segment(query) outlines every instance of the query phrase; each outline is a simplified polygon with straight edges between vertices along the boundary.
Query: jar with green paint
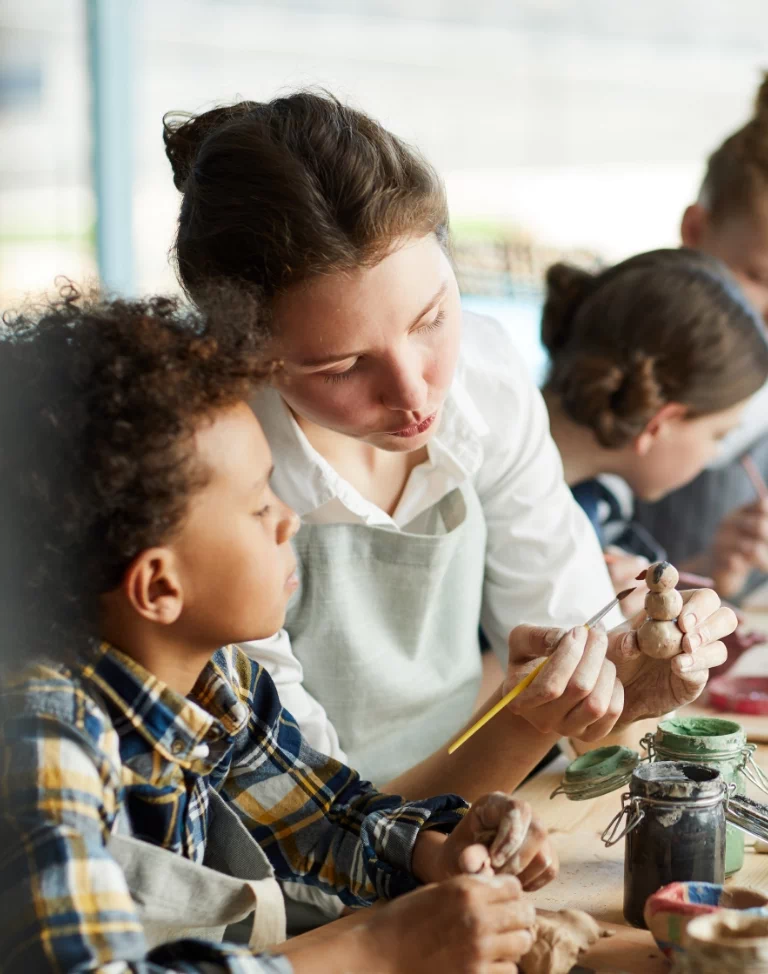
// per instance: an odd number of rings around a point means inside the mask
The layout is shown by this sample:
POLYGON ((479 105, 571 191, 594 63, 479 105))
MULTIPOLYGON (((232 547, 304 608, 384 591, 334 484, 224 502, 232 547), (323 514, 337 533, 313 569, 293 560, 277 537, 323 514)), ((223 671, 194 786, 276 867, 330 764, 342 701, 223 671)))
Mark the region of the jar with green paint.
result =
MULTIPOLYGON (((716 767, 727 784, 732 784, 736 795, 745 795, 747 780, 768 794, 768 779, 752 758, 756 747, 747 743, 745 730, 738 722, 712 717, 673 717, 660 722, 655 733, 646 735, 641 742, 652 761, 681 761, 716 767)), ((732 825, 728 825, 726 842, 725 875, 730 877, 744 865, 744 833, 732 825)))

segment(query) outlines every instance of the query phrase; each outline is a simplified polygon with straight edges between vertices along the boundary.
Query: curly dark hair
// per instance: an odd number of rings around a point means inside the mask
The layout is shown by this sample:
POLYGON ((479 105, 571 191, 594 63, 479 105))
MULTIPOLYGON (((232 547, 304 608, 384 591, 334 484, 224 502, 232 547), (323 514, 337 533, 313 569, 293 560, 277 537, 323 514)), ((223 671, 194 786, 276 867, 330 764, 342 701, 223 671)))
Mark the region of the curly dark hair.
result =
POLYGON ((207 474, 193 455, 193 434, 201 420, 246 397, 269 370, 257 296, 219 289, 206 295, 204 314, 165 297, 134 301, 82 297, 69 285, 56 302, 5 317, 0 333, 0 511, 4 524, 0 541, 0 659, 43 658, 70 662, 88 652, 98 637, 98 597, 118 585, 128 564, 142 550, 170 539, 183 522, 191 493, 204 484, 207 474))

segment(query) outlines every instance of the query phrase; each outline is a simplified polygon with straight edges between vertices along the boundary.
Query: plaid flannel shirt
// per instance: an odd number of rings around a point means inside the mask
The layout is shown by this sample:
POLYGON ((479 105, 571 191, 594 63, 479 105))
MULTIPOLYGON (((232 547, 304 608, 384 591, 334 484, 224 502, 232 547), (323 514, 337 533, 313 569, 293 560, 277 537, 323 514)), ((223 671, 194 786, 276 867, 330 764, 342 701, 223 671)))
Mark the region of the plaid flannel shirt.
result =
POLYGON ((115 648, 104 645, 95 661, 76 670, 35 665, 3 688, 0 702, 0 966, 7 974, 52 971, 156 972, 165 971, 229 971, 241 974, 286 974, 292 967, 284 956, 253 955, 241 947, 195 940, 178 941, 149 951, 123 874, 106 846, 118 812, 127 812, 134 835, 199 863, 205 852, 209 789, 217 789, 267 854, 278 878, 297 880, 335 892, 349 905, 364 905, 411 890, 418 884, 410 872, 411 852, 421 827, 451 829, 467 808, 455 795, 409 803, 381 794, 344 765, 311 749, 280 702, 270 675, 233 646, 217 651, 188 697, 181 697, 115 648))

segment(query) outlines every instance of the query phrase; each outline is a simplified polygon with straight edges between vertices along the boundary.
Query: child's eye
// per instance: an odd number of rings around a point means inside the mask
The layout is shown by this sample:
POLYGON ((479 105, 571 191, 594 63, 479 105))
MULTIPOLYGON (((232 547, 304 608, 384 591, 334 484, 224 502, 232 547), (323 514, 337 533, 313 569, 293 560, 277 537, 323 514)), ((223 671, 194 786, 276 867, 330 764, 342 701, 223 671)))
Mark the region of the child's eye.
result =
POLYGON ((423 332, 426 331, 432 331, 440 328, 445 318, 445 312, 442 308, 432 321, 421 326, 418 330, 423 332))
POLYGON ((261 509, 253 513, 255 517, 261 517, 265 516, 269 513, 271 509, 270 505, 266 505, 261 509))

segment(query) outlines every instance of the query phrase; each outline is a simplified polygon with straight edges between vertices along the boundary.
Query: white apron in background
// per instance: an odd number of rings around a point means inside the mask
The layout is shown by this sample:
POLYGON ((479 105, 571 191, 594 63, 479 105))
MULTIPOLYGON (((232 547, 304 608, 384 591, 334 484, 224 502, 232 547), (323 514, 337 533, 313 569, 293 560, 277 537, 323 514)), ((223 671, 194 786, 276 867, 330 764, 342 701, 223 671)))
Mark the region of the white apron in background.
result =
POLYGON ((303 666, 305 689, 322 704, 337 732, 350 766, 379 787, 447 742, 471 716, 482 676, 478 634, 485 568, 486 526, 480 500, 469 482, 449 494, 416 520, 420 533, 361 524, 304 524, 294 540, 301 585, 288 610, 285 626, 295 654, 303 666))
POLYGON ((123 871, 150 949, 171 941, 192 937, 214 941, 246 942, 255 953, 277 945, 287 939, 284 900, 267 857, 237 816, 218 793, 212 790, 209 797, 209 820, 203 864, 195 863, 167 850, 130 836, 127 816, 120 816, 108 844, 109 851, 123 871), (225 938, 227 927, 245 921, 247 927, 231 931, 225 938))

